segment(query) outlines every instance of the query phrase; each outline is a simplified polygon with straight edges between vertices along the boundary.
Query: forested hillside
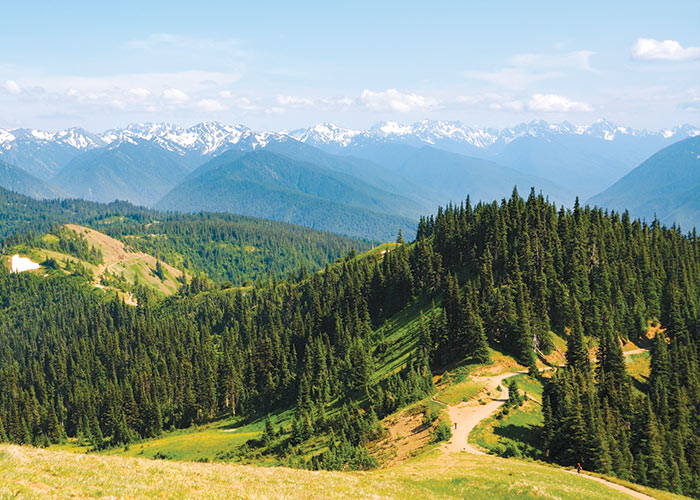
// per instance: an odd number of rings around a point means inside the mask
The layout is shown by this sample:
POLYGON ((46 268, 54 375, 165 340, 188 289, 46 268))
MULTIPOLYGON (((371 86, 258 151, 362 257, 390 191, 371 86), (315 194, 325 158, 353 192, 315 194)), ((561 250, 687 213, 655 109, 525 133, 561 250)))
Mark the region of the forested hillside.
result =
POLYGON ((353 250, 362 251, 369 249, 371 243, 274 221, 237 215, 204 213, 200 214, 160 214, 152 223, 137 223, 130 219, 116 220, 94 223, 101 231, 125 242, 134 249, 157 256, 172 265, 187 269, 194 273, 203 272, 217 282, 230 281, 236 285, 270 276, 282 276, 301 267, 313 272, 353 250))
POLYGON ((535 372, 535 358, 552 349, 551 330, 568 340, 567 367, 558 371, 546 388, 544 432, 551 459, 565 464, 584 460, 587 468, 696 496, 700 495, 698 342, 700 338, 700 244, 696 236, 576 205, 572 211, 560 210, 533 193, 525 201, 516 194, 500 203, 450 206, 420 221, 414 244, 401 241, 392 251, 348 257, 314 275, 303 270, 285 280, 270 280, 250 290, 222 290, 197 277, 176 296, 158 301, 142 301, 137 308, 103 300, 75 281, 0 272, 0 437, 15 442, 40 444, 77 436, 99 448, 119 445, 225 415, 264 415, 272 410, 294 407, 291 429, 266 429, 260 445, 293 454, 308 440, 322 441, 321 453, 293 463, 314 468, 368 468, 376 464, 364 445, 381 431, 377 419, 432 392, 432 372, 454 362, 486 362, 489 345, 509 353, 535 372), (376 328, 408 305, 426 309, 414 349, 399 369, 373 379, 374 369, 386 350, 376 328), (620 339, 641 339, 649 319, 659 319, 664 329, 654 340, 649 393, 632 390, 618 351, 620 339), (587 341, 599 344, 596 362, 588 360, 587 341))
POLYGON ((25 171, 19 168, 4 162, 0 160, 0 187, 37 198, 55 198, 59 196, 59 192, 50 187, 49 185, 25 171))
POLYGON ((0 223, 0 236, 3 240, 3 253, 19 244, 34 246, 36 240, 59 225, 70 223, 86 225, 120 240, 136 250, 147 253, 171 265, 194 274, 203 273, 218 281, 230 281, 237 285, 270 276, 282 276, 303 266, 313 272, 354 249, 360 251, 368 249, 371 243, 288 224, 243 216, 226 214, 167 214, 122 202, 103 204, 81 200, 36 200, 0 188, 0 203, 3 213, 0 223))

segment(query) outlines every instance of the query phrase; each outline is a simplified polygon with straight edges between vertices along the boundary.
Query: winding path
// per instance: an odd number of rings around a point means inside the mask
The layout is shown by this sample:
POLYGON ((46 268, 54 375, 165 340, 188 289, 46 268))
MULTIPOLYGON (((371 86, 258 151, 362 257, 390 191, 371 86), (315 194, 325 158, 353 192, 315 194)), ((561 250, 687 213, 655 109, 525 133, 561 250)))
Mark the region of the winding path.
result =
POLYGON ((494 376, 480 377, 473 377, 473 380, 484 383, 488 391, 492 393, 499 393, 498 389, 501 385, 500 398, 491 398, 484 406, 477 401, 464 402, 446 407, 447 412, 453 425, 452 432, 452 437, 449 442, 443 444, 442 449, 447 452, 467 451, 473 454, 485 455, 487 454, 468 443, 468 435, 480 422, 495 413, 506 400, 507 395, 502 385, 503 380, 522 373, 527 373, 527 371, 511 372, 494 376))
MULTIPOLYGON (((494 414, 507 399, 507 394, 503 384, 504 379, 521 374, 527 374, 527 371, 505 373, 494 376, 471 377, 476 381, 483 382, 491 394, 497 393, 498 397, 493 397, 485 404, 481 404, 477 401, 463 402, 456 405, 446 406, 446 410, 453 424, 451 439, 442 445, 442 450, 449 453, 465 451, 472 454, 481 455, 486 455, 486 453, 472 445, 468 441, 468 436, 475 427, 484 420, 494 414)), ((655 500, 653 497, 601 478, 583 473, 585 477, 595 481, 640 500, 655 500)), ((645 349, 638 349, 626 352, 623 355, 628 356, 645 352, 645 349)), ((568 473, 577 474, 575 471, 564 469, 568 473)))

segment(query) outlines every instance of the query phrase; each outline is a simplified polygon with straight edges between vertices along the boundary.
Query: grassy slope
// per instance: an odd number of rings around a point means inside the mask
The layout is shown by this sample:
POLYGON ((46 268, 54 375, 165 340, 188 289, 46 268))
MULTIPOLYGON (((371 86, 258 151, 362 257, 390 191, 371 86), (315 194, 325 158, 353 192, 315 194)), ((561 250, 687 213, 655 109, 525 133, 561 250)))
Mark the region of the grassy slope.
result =
MULTIPOLYGON (((228 499, 243 498, 259 499, 274 498, 371 498, 404 499, 428 498, 439 499, 540 499, 626 499, 630 497, 588 479, 549 466, 493 457, 462 454, 445 455, 436 450, 425 456, 392 468, 368 472, 315 472, 293 469, 217 464, 186 463, 68 453, 2 444, 0 448, 0 498, 92 498, 96 497, 189 499, 194 498, 228 499)), ((678 497, 666 495, 669 499, 678 497)))
MULTIPOLYGON (((84 236, 90 246, 102 250, 104 264, 96 265, 80 260, 73 256, 46 249, 21 246, 10 250, 9 255, 16 253, 29 257, 35 262, 40 263, 49 258, 54 259, 64 271, 66 261, 80 264, 91 272, 97 285, 99 285, 101 277, 107 273, 123 278, 132 286, 137 280, 139 284, 148 286, 160 294, 169 295, 175 293, 180 285, 176 278, 182 277, 182 271, 161 262, 164 272, 165 279, 161 280, 155 275, 156 260, 153 256, 140 252, 131 252, 123 243, 95 230, 72 224, 68 224, 64 227, 84 236)), ((57 239, 51 234, 43 236, 46 240, 57 239)), ((45 272, 44 269, 37 272, 45 272)))

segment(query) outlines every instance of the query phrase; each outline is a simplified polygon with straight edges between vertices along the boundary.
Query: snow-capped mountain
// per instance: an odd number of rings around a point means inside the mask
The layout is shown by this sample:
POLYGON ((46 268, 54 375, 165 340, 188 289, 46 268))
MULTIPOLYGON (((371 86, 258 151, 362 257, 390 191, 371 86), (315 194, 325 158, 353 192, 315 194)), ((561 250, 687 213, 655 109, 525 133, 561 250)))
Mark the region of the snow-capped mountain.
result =
POLYGON ((588 126, 577 126, 568 122, 554 123, 537 120, 502 129, 469 127, 460 122, 424 120, 408 125, 390 121, 377 123, 366 131, 347 129, 325 123, 308 129, 294 131, 289 134, 298 140, 335 154, 358 156, 389 167, 398 168, 415 153, 416 148, 432 147, 463 155, 489 160, 525 173, 549 180, 569 188, 583 196, 595 194, 610 185, 658 150, 674 142, 700 134, 700 129, 688 124, 655 132, 619 126, 603 118, 588 126))
POLYGON ((391 140, 416 144, 434 145, 446 141, 460 142, 482 149, 487 149, 499 142, 506 144, 523 137, 572 136, 586 136, 609 141, 621 136, 674 138, 678 140, 700 134, 700 129, 687 124, 670 129, 653 132, 618 126, 602 118, 588 126, 576 126, 566 121, 557 124, 539 120, 535 120, 499 130, 492 128, 472 128, 458 121, 446 121, 424 120, 408 125, 392 121, 379 122, 366 131, 344 128, 326 122, 307 129, 294 130, 288 134, 300 141, 315 145, 337 145, 343 147, 351 147, 355 142, 368 140, 381 141, 391 140))
POLYGON ((10 164, 20 167, 39 178, 45 180, 51 177, 74 157, 85 151, 103 146, 104 142, 96 135, 79 128, 72 128, 56 132, 48 132, 35 129, 12 129, 6 130, 0 129, 0 158, 10 164))
POLYGON ((674 142, 700 134, 700 129, 688 124, 655 132, 618 126, 604 119, 587 126, 577 126, 568 122, 554 123, 537 120, 502 129, 488 128, 474 128, 457 121, 424 120, 408 125, 392 121, 379 122, 366 130, 346 128, 330 123, 322 123, 309 128, 286 132, 255 131, 243 125, 231 125, 214 122, 204 122, 188 127, 167 123, 139 123, 94 134, 79 128, 72 128, 56 132, 48 132, 35 129, 0 129, 0 159, 19 167, 44 180, 50 179, 74 158, 92 149, 145 140, 183 157, 188 168, 193 169, 210 158, 232 149, 250 151, 292 138, 329 153, 364 157, 387 167, 397 167, 417 148, 428 146, 460 154, 493 160, 505 165, 542 176, 552 174, 561 183, 569 178, 561 178, 561 172, 583 168, 582 175, 590 177, 590 165, 594 164, 603 172, 601 181, 614 181, 656 151, 674 142))
POLYGON ((170 151, 176 152, 182 155, 195 154, 205 157, 214 156, 232 148, 251 150, 263 147, 271 141, 281 138, 280 134, 269 132, 256 132, 243 125, 227 125, 216 122, 204 122, 188 128, 182 127, 168 123, 157 123, 131 124, 124 128, 109 130, 99 136, 105 144, 110 144, 116 141, 122 141, 129 138, 136 138, 151 141, 170 151))
POLYGON ((103 143, 97 135, 88 132, 81 128, 72 128, 52 133, 35 129, 16 129, 4 130, 0 129, 0 148, 7 150, 12 148, 14 143, 23 142, 33 142, 45 144, 51 143, 59 145, 69 146, 75 149, 88 149, 101 146, 103 143))
POLYGON ((342 147, 348 146, 355 137, 365 132, 355 129, 351 129, 340 127, 331 123, 326 122, 307 129, 299 129, 288 133, 289 136, 300 141, 311 145, 328 144, 336 144, 342 147))
POLYGON ((0 129, 0 157, 7 162, 20 167, 42 179, 49 179, 74 158, 87 151, 97 148, 117 145, 125 142, 134 143, 138 140, 145 140, 186 158, 193 169, 207 159, 231 149, 252 150, 264 147, 271 141, 281 140, 284 136, 274 132, 256 132, 243 125, 227 125, 214 122, 204 122, 188 128, 168 123, 149 123, 131 124, 125 127, 112 129, 99 134, 94 134, 79 128, 73 128, 56 132, 48 132, 35 129, 0 129))

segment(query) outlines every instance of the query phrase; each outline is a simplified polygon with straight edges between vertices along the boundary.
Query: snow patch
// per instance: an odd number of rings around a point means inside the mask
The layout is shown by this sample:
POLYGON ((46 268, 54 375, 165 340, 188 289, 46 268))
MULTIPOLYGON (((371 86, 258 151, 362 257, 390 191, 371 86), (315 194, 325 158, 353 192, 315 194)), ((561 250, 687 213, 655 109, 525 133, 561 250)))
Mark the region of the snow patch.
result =
POLYGON ((16 254, 11 257, 11 273, 19 273, 32 270, 36 270, 40 268, 40 265, 32 261, 31 259, 16 254))
POLYGON ((54 138, 54 134, 52 134, 48 132, 42 131, 35 129, 31 130, 31 135, 37 139, 42 140, 50 141, 54 138))
POLYGON ((6 130, 0 129, 0 144, 2 144, 8 142, 14 141, 16 138, 13 134, 6 130))

